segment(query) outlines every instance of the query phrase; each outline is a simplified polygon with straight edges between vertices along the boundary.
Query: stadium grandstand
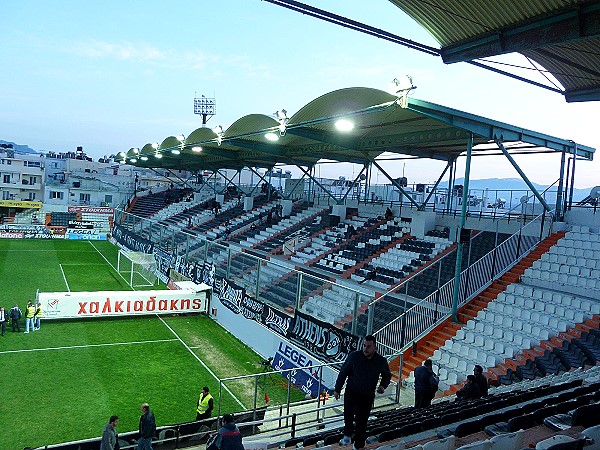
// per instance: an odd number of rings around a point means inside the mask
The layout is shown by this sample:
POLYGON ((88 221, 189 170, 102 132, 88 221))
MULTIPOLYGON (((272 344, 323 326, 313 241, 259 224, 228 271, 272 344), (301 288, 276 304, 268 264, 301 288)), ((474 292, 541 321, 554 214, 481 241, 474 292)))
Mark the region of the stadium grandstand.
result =
MULTIPOLYGON (((155 263, 145 268, 170 285, 183 281, 210 286, 213 296, 205 314, 264 357, 265 373, 247 376, 254 384, 254 407, 237 415, 246 448, 336 448, 343 436, 342 404, 331 397, 339 364, 371 334, 377 338, 378 351, 389 360, 394 382, 376 399, 367 428, 367 447, 380 450, 425 449, 551 449, 600 448, 600 227, 596 201, 577 205, 568 194, 574 183, 575 165, 592 159, 596 149, 575 142, 407 96, 408 90, 393 94, 370 88, 349 88, 331 92, 313 100, 290 117, 284 112, 271 116, 253 114, 240 118, 227 129, 198 128, 185 137, 168 136, 160 145, 150 144, 121 153, 122 162, 143 168, 211 173, 207 179, 176 180, 168 190, 140 193, 116 211, 109 239, 122 250, 152 254, 155 263), (530 188, 510 201, 474 194, 469 187, 470 173, 476 166, 473 155, 503 154, 530 188), (388 156, 442 160, 444 167, 434 184, 410 183, 392 171, 388 156), (557 181, 545 191, 539 191, 513 158, 515 154, 537 157, 549 153, 560 155, 557 181), (306 396, 304 400, 263 407, 258 400, 260 382, 267 383, 273 373, 279 373, 306 396), (440 386, 431 406, 413 408, 414 369, 430 358, 440 386), (315 176, 314 167, 324 160, 354 164, 361 169, 355 179, 332 190, 315 176), (462 401, 456 394, 478 364, 489 382, 489 395, 462 401), (270 181, 276 167, 293 166, 303 174, 277 187, 270 181), (241 170, 250 170, 259 180, 249 184, 234 181, 241 170), (371 176, 374 169, 387 178, 386 185, 376 185, 371 176), (464 162, 463 184, 457 184, 457 161, 464 162), (217 182, 216 175, 227 170, 236 174, 217 182)), ((223 412, 217 408, 215 417, 203 422, 177 423, 157 428, 157 449, 203 447, 223 412)), ((567 99, 579 101, 597 97, 597 88, 570 82, 570 72, 563 72, 567 99)), ((506 11, 504 16, 488 15, 498 22, 515 21, 510 30, 528 34, 521 24, 529 18, 506 11)), ((50 449, 97 449, 99 438, 42 447, 50 449)), ((120 449, 136 448, 137 432, 120 432, 120 449)), ((415 7, 412 16, 429 25, 426 6, 415 7)), ((543 52, 542 43, 528 52, 551 59, 558 47, 543 52)), ((221 378, 217 398, 238 378, 221 378)), ((480 47, 494 27, 477 32, 480 47)), ((580 17, 587 18, 596 11, 581 7, 580 17)), ((590 68, 572 63, 572 70, 589 72, 590 68)), ((568 43, 585 46, 584 35, 568 43)), ((555 67, 561 73, 564 56, 555 67)))
MULTIPOLYGON (((542 193, 535 189, 502 209, 491 199, 477 200, 468 187, 471 154, 501 150, 528 183, 510 152, 560 152, 571 158, 592 159, 593 148, 409 97, 404 103, 386 92, 356 87, 323 95, 282 123, 270 117, 253 115, 241 118, 223 133, 200 127, 184 141, 169 136, 160 146, 130 150, 124 161, 144 168, 212 170, 251 168, 261 180, 253 185, 234 184, 235 176, 221 184, 181 182, 168 191, 134 197, 127 209, 116 212, 112 237, 119 246, 143 247, 155 255, 157 275, 166 281, 178 277, 213 286, 210 316, 262 355, 274 355, 267 363, 274 371, 292 371, 308 400, 274 411, 270 407, 250 410, 241 419, 248 448, 330 446, 342 439, 340 404, 329 399, 338 365, 369 334, 376 335, 380 352, 388 358, 394 374, 394 385, 378 399, 367 429, 369 446, 390 445, 394 448, 519 448, 537 444, 592 442, 598 424, 594 417, 600 374, 596 369, 600 331, 598 295, 600 267, 600 231, 593 208, 577 208, 566 199, 565 164, 557 168, 561 180, 542 193), (385 164, 377 160, 384 152, 445 159, 448 163, 435 185, 411 185, 387 173, 385 164), (341 195, 328 191, 311 172, 321 158, 362 164, 364 169, 341 195), (413 370, 430 358, 441 382, 433 405, 422 410, 412 407, 413 370), (487 398, 457 401, 456 393, 476 364, 482 366, 491 386, 487 398), (306 176, 276 188, 254 168, 273 170, 274 163, 298 166, 306 176), (463 186, 455 185, 454 165, 460 156, 467 159, 463 186), (369 182, 370 166, 388 175, 389 185, 379 187, 369 182), (355 127, 341 137, 335 123, 348 116, 355 127), (264 141, 267 132, 278 132, 281 145, 264 141), (440 181, 448 173, 448 187, 440 187, 440 181), (301 356, 291 360, 290 348, 301 356), (191 151, 201 145, 202 153, 191 151)), ((193 423, 162 427, 157 437, 167 449, 206 441, 208 429, 193 423)), ((134 445, 134 433, 120 435, 124 445, 134 445)))

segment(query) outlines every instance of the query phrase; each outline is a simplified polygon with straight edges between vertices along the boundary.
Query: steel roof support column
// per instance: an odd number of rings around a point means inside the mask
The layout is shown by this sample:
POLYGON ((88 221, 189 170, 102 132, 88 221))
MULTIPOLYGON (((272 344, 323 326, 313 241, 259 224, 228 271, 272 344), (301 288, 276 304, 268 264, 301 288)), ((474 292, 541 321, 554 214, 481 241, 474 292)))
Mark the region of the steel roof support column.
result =
POLYGON ((371 189, 372 166, 370 162, 368 166, 366 185, 365 186, 365 196, 364 201, 365 205, 366 205, 369 199, 369 197, 371 189))
POLYGON ((425 210, 426 205, 429 200, 437 188, 443 177, 447 171, 451 166, 451 162, 449 161, 436 182, 429 194, 419 208, 420 211, 425 210))
POLYGON ((393 179, 391 177, 375 160, 376 159, 371 159, 372 164, 376 166, 380 172, 382 172, 385 177, 411 202, 418 210, 420 208, 419 204, 406 192, 400 184, 393 179))
MULTIPOLYGON (((255 168, 249 167, 250 170, 259 177, 259 179, 263 181, 265 183, 267 183, 267 180, 254 169, 255 168)), ((253 188, 247 195, 252 195, 253 193, 258 187, 260 183, 257 183, 253 188)))
POLYGON ((572 206, 573 193, 574 185, 575 171, 575 167, 577 156, 577 145, 578 144, 574 143, 573 157, 573 161, 571 169, 572 169, 571 176, 571 180, 569 196, 568 210, 571 210, 572 206))
POLYGON ((504 154, 505 156, 513 166, 518 173, 528 186, 531 191, 544 207, 546 211, 551 211, 551 209, 543 197, 538 191, 515 161, 513 157, 509 153, 504 146, 500 140, 496 139, 495 142, 496 144, 504 154))
POLYGON ((445 210, 450 215, 452 200, 452 194, 454 187, 454 181, 456 169, 456 164, 455 166, 456 159, 450 160, 451 167, 449 173, 448 188, 446 205, 445 210))
MULTIPOLYGON (((305 175, 309 177, 309 179, 313 182, 318 186, 334 200, 336 204, 340 204, 340 201, 333 196, 322 184, 318 182, 314 176, 313 176, 307 171, 302 167, 300 165, 296 164, 296 168, 297 166, 305 175)), ((312 171, 313 165, 310 170, 312 171)))
POLYGON ((220 172, 221 176, 223 176, 227 182, 223 191, 223 193, 225 193, 229 184, 233 185, 235 188, 235 182, 233 181, 236 175, 240 173, 240 170, 238 170, 231 179, 227 178, 227 176, 220 172))
POLYGON ((268 186, 267 193, 267 202, 270 202, 271 198, 271 193, 272 187, 271 183, 273 170, 274 166, 269 172, 268 186))
POLYGON ((563 198, 564 194, 563 193, 564 185, 565 167, 566 153, 564 149, 561 154, 561 159, 559 177, 559 182, 556 203, 556 212, 558 220, 563 220, 564 216, 564 212, 562 202, 563 204, 563 198))
POLYGON ((290 191, 288 195, 282 195, 282 198, 287 200, 288 199, 290 198, 292 194, 293 194, 300 183, 301 182, 305 179, 305 175, 303 174, 301 178, 296 182, 290 191))
POLYGON ((464 244, 461 238, 462 230, 465 226, 468 201, 472 150, 473 144, 473 135, 470 133, 467 143, 467 149, 465 173, 464 177, 462 199, 460 225, 457 231, 457 235, 458 241, 454 280, 452 303, 452 319, 454 322, 458 322, 457 312, 458 306, 458 299, 460 291, 461 279, 462 256, 464 244))
MULTIPOLYGON (((204 181, 204 185, 208 185, 211 188, 215 195, 217 195, 217 193, 216 189, 212 184, 211 186, 208 182, 212 177, 216 175, 217 172, 215 172, 213 171, 209 177, 204 181)), ((216 176, 215 178, 215 185, 216 183, 216 176)))
MULTIPOLYGON (((172 176, 180 181, 185 185, 193 189, 193 188, 188 182, 188 181, 191 177, 186 180, 180 177, 169 168, 167 170, 172 176)), ((167 178, 170 182, 171 180, 171 179, 167 177, 164 178, 167 178)))
MULTIPOLYGON (((351 186, 350 186, 341 200, 344 201, 345 201, 347 197, 351 190, 355 189, 356 185, 357 182, 365 170, 367 166, 365 165, 364 164, 363 168, 354 180, 351 186)), ((360 183, 359 185, 359 192, 360 190, 360 183)))

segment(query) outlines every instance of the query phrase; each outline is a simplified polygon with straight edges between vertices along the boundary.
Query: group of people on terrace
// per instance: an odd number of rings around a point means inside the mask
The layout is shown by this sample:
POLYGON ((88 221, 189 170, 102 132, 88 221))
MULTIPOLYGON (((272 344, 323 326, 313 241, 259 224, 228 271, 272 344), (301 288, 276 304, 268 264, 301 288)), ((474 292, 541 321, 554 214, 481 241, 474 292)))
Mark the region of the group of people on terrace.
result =
MULTIPOLYGON (((217 433, 212 434, 209 438, 206 446, 207 450, 245 450, 242 441, 242 436, 240 431, 235 423, 233 415, 229 414, 224 414, 221 420, 221 427, 217 433)), ((138 429, 139 435, 137 442, 137 450, 152 450, 152 440, 156 435, 156 421, 155 416, 148 403, 142 403, 138 429)), ((109 419, 108 423, 104 426, 101 439, 100 450, 116 450, 120 447, 116 428, 119 422, 119 417, 113 414, 109 419)), ((210 418, 214 407, 214 400, 207 386, 204 386, 197 402, 196 415, 196 422, 210 418)))
MULTIPOLYGON (((25 310, 25 333, 40 330, 43 311, 41 301, 34 305, 33 301, 28 301, 25 310)), ((13 308, 12 307, 8 313, 4 307, 0 307, 0 326, 1 336, 5 335, 7 325, 10 319, 13 332, 20 332, 20 321, 24 314, 16 303, 13 308)))
MULTIPOLYGON (((415 408, 423 408, 430 405, 438 390, 439 386, 439 377, 434 373, 432 361, 428 359, 423 362, 423 365, 418 367, 414 370, 415 408)), ((465 400, 488 396, 488 381, 483 372, 483 368, 479 365, 474 365, 473 374, 467 375, 465 382, 461 389, 456 392, 457 400, 465 400)))

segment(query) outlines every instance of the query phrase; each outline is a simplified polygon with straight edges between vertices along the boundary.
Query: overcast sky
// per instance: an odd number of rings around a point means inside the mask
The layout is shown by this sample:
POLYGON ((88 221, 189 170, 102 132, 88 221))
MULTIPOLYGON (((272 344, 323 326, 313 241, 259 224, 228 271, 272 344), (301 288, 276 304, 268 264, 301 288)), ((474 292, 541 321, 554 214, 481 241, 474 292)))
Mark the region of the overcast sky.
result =
MULTIPOLYGON (((320 95, 341 88, 359 86, 385 89, 392 78, 411 73, 418 88, 412 96, 599 148, 600 102, 567 104, 562 96, 464 63, 445 65, 437 58, 325 22, 259 0, 97 1, 4 0, 0 55, 0 139, 25 144, 37 150, 70 151, 79 146, 96 158, 165 139, 169 135, 188 134, 200 125, 200 117, 193 115, 193 97, 199 95, 216 96, 218 113, 208 124, 226 127, 248 113, 270 114, 283 107, 291 114, 320 95)), ((310 4, 435 47, 440 47, 427 32, 387 0, 305 0, 310 4)), ((558 157, 540 155, 517 158, 532 181, 552 184, 558 177, 558 157)), ((395 176, 406 175, 410 182, 434 182, 444 166, 434 162, 391 163, 388 170, 395 176)), ((518 177, 514 169, 501 158, 475 158, 472 178, 518 177)), ((576 187, 600 186, 600 154, 595 161, 577 163, 576 187)), ((320 168, 321 176, 351 175, 361 170, 346 164, 320 168)), ((516 56, 509 60, 526 65, 526 60, 516 56)))

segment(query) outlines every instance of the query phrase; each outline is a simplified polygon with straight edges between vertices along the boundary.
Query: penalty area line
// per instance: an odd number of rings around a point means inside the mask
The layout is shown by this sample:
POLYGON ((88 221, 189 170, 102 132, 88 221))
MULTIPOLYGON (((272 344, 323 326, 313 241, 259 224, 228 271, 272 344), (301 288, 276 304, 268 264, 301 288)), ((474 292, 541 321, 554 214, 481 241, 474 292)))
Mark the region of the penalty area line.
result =
POLYGON ((108 260, 94 245, 91 240, 87 240, 90 244, 96 251, 106 262, 125 282, 126 284, 130 286, 133 291, 137 291, 136 290, 133 286, 129 285, 129 283, 121 274, 108 260))
POLYGON ((19 353, 45 351, 55 350, 76 349, 97 347, 114 346, 134 345, 151 343, 168 342, 176 342, 178 339, 163 339, 159 340, 152 340, 142 341, 124 342, 112 343, 96 344, 92 344, 69 346, 42 348, 28 349, 12 350, 0 351, 0 354, 19 353))
POLYGON ((63 265, 59 263, 59 266, 68 292, 71 292, 70 289, 69 285, 67 281, 65 273, 63 269, 63 265))
MULTIPOLYGON (((219 378, 215 374, 192 350, 178 335, 164 320, 164 319, 157 314, 157 316, 163 323, 173 334, 181 343, 191 354, 209 373, 213 377, 214 377, 216 381, 220 382, 219 378)), ((245 405, 236 397, 226 385, 223 385, 223 389, 229 393, 232 397, 242 408, 247 409, 245 405)))

